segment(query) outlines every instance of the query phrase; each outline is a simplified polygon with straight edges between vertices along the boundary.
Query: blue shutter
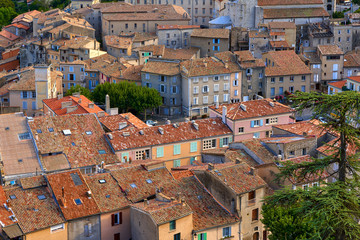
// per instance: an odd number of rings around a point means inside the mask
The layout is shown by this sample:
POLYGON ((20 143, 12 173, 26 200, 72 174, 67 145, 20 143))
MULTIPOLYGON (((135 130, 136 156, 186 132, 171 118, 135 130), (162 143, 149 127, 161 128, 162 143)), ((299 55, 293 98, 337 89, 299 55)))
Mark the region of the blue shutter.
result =
POLYGON ((229 139, 229 143, 232 143, 232 136, 231 136, 227 139, 229 139))
POLYGON ((68 89, 72 88, 71 87, 69 82, 68 85, 68 89))
POLYGON ((21 92, 20 97, 21 95, 21 99, 23 99, 23 92, 21 92))
POLYGON ((161 80, 161 76, 159 74, 158 79, 159 83, 161 80))
POLYGON ((93 81, 89 80, 89 89, 92 89, 92 82, 93 81))
POLYGON ((27 102, 25 100, 23 103, 23 110, 27 110, 27 102))
POLYGON ((70 74, 68 74, 68 80, 70 80, 70 74))
POLYGON ((220 148, 223 147, 223 140, 224 139, 220 138, 220 148))
POLYGON ((96 86, 100 83, 98 82, 100 81, 96 80, 96 86))
POLYGON ((213 39, 213 44, 215 44, 215 39, 213 39))
POLYGON ((218 44, 220 44, 220 39, 218 39, 218 44))
POLYGON ((32 102, 32 109, 35 110, 36 110, 36 102, 32 102))
POLYGON ((180 167, 181 165, 181 161, 179 160, 174 160, 173 165, 175 167, 180 167))
POLYGON ((263 120, 261 118, 260 122, 260 126, 263 126, 263 120))
POLYGON ((251 126, 253 129, 254 125, 254 121, 251 121, 251 126))
POLYGON ((213 46, 213 51, 215 51, 215 46, 213 46))
POLYGON ((197 150, 197 142, 194 142, 190 143, 190 152, 196 152, 197 150))

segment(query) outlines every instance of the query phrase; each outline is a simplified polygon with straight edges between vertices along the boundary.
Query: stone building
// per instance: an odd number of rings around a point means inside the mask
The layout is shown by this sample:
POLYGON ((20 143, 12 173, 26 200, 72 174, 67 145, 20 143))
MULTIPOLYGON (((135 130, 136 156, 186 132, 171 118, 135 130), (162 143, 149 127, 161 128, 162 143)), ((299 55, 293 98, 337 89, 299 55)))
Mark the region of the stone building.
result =
POLYGON ((194 29, 191 35, 191 46, 194 47, 200 48, 200 57, 214 56, 215 53, 223 52, 229 50, 229 40, 230 34, 228 29, 194 29))
POLYGON ((157 35, 159 39, 159 44, 162 45, 166 45, 166 47, 171 48, 189 48, 190 46, 190 37, 194 29, 198 29, 201 27, 197 25, 159 25, 157 28, 157 35))

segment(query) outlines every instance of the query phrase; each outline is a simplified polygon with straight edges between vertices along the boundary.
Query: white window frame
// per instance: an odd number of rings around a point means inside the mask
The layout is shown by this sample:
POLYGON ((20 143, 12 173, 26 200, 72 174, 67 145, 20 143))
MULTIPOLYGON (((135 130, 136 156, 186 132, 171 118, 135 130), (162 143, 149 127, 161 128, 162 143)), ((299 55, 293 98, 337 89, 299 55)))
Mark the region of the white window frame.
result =
POLYGON ((52 233, 64 230, 65 228, 65 224, 63 223, 61 224, 55 225, 51 227, 50 228, 50 232, 52 233))

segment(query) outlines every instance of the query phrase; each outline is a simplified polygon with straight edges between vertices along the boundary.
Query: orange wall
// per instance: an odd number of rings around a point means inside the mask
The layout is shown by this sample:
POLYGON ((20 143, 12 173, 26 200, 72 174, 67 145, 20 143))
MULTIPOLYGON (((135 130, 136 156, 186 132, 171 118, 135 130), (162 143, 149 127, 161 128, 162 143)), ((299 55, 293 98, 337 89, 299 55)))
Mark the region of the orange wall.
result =
POLYGON ((51 232, 50 229, 51 228, 48 228, 38 231, 27 234, 25 239, 28 240, 42 240, 40 239, 47 240, 66 240, 68 239, 67 232, 67 223, 65 223, 65 227, 63 230, 59 230, 55 232, 51 232))
POLYGON ((114 212, 101 214, 100 221, 101 219, 101 239, 114 239, 114 234, 119 233, 120 233, 120 239, 131 239, 131 235, 130 216, 130 208, 126 208, 126 209, 119 210, 114 212), (113 226, 111 224, 112 222, 111 215, 115 213, 120 213, 118 212, 122 212, 122 224, 120 224, 113 226))

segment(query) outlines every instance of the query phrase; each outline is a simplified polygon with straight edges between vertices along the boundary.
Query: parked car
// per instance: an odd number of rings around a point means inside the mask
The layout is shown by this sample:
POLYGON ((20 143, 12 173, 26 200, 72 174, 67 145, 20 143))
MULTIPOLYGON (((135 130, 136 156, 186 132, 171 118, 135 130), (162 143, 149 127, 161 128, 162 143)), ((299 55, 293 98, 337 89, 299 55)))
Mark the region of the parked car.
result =
POLYGON ((146 122, 145 123, 149 126, 153 126, 157 125, 158 122, 156 121, 150 120, 146 120, 146 122))

